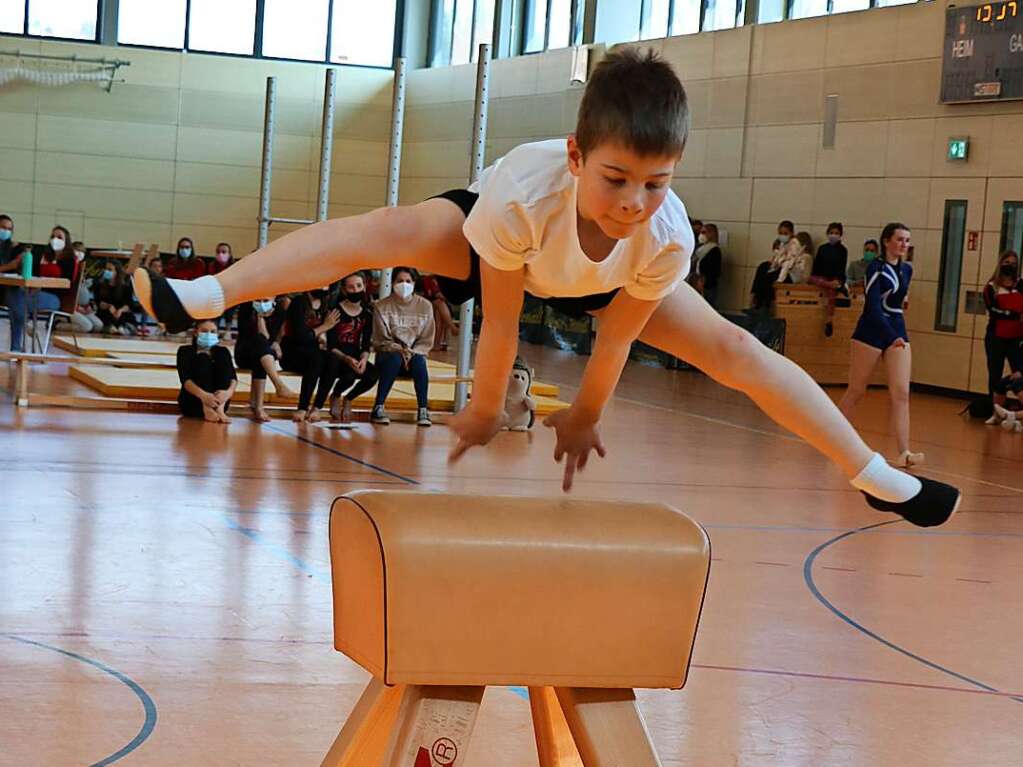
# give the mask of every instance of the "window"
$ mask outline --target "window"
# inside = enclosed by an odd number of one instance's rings
[[[98,5],[96,0],[32,0],[29,4],[29,14],[28,33],[34,35],[96,41],[97,36],[96,31]]]
[[[950,332],[955,332],[957,326],[962,260],[966,228],[967,200],[946,200],[945,209],[937,304],[935,322],[935,330]]]
[[[832,0],[831,13],[841,13],[868,9],[871,7],[870,0]]]
[[[875,0],[874,7],[888,7],[916,3],[918,0]]]
[[[452,32],[451,63],[456,64],[466,63],[473,60],[473,25],[475,9],[473,0],[456,0],[454,10],[454,21]]]
[[[484,43],[493,44],[494,19],[496,0],[476,0],[475,5],[476,20],[474,30],[474,42],[470,54],[472,60],[477,60],[479,45]]]
[[[735,28],[740,7],[736,0],[706,0],[706,4],[703,25],[703,30],[711,31]]]
[[[186,0],[163,0],[157,4],[149,0],[120,0],[118,12],[118,29],[117,38],[119,43],[180,49],[184,48]]]
[[[789,15],[789,19],[796,19],[820,16],[828,14],[828,0],[791,0]]]
[[[694,34],[700,32],[701,0],[673,0],[673,6],[671,11],[670,34],[674,36],[688,34]]]
[[[331,62],[389,67],[393,65],[394,53],[396,0],[374,0],[368,3],[361,0],[334,0],[331,39]]]
[[[272,57],[316,61],[324,61],[326,54],[326,46],[329,0],[266,0],[264,9],[262,43],[262,55]]]
[[[1002,227],[999,254],[1011,249],[1018,254],[1023,253],[1023,202],[1007,202],[1003,203]]]
[[[243,54],[252,55],[254,51],[255,15],[255,0],[190,0],[190,14],[188,32],[188,49],[198,51]]]
[[[671,0],[643,0],[641,12],[640,39],[652,39],[666,37],[668,34]]]
[[[0,33],[4,33],[23,34],[25,30],[25,4],[24,0],[0,0]]]
[[[562,48],[578,44],[581,38],[581,22],[583,11],[583,0],[526,0],[524,11],[524,29],[523,52],[528,53],[557,48]]]

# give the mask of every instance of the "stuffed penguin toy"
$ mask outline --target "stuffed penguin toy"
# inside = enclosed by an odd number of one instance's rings
[[[532,372],[522,359],[517,357],[514,363],[507,391],[505,404],[506,428],[511,431],[525,431],[533,427],[535,419],[535,402],[529,395],[532,377]]]

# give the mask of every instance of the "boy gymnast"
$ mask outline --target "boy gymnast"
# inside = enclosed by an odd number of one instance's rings
[[[563,487],[567,492],[592,452],[605,456],[597,425],[636,339],[689,362],[722,384],[746,393],[765,413],[833,460],[875,509],[897,513],[918,526],[940,525],[955,512],[962,496],[954,486],[900,472],[869,448],[822,390],[803,370],[718,314],[685,281],[694,244],[686,209],[668,185],[684,150],[690,121],[685,90],[670,66],[655,55],[625,48],[612,51],[594,68],[580,106],[576,131],[566,139],[523,144],[486,169],[474,186],[448,192],[415,205],[379,209],[365,214],[314,224],[280,238],[217,274],[189,282],[169,280],[141,269],[135,274],[135,291],[143,306],[172,331],[261,296],[305,290],[361,269],[387,268],[399,253],[403,262],[439,277],[443,293],[454,303],[480,297],[484,311],[470,404],[449,422],[458,439],[450,457],[455,461],[470,447],[487,444],[501,429],[506,386],[517,351],[519,315],[526,291],[569,314],[599,316],[599,332],[574,403],[545,421],[556,433],[555,461],[566,460]]]

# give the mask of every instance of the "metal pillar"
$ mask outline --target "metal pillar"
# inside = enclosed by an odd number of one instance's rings
[[[489,95],[490,45],[483,43],[479,47],[473,132],[470,154],[470,167],[469,180],[471,184],[476,182],[484,167],[485,149]],[[472,324],[475,300],[468,300],[460,306],[460,326],[456,373],[459,378],[468,377],[471,365]],[[458,412],[465,407],[468,397],[467,383],[459,382],[455,384],[454,411]]]
[[[393,88],[391,134],[389,157],[386,207],[397,207],[399,196],[400,171],[403,137],[407,60],[403,56],[396,59]],[[384,298],[391,293],[392,268],[382,270],[379,292],[379,298]]]
[[[334,129],[336,81],[337,70],[333,69],[327,69],[325,80],[323,114],[321,128],[321,151],[319,173],[319,183],[316,221],[327,221],[331,173],[332,148]]]
[[[270,211],[273,145],[276,117],[276,77],[267,77],[264,129],[260,192],[260,203],[258,240],[257,247],[261,248],[265,247],[268,241],[269,227],[271,222]]]

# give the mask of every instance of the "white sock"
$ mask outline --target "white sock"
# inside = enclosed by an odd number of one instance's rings
[[[875,453],[871,460],[851,482],[854,487],[884,501],[898,503],[906,501],[916,496],[922,486],[919,480],[915,477],[891,467],[879,453]]]
[[[190,316],[196,320],[216,318],[223,314],[225,307],[225,301],[222,287],[216,277],[211,275],[206,275],[194,280],[186,280],[168,279],[168,283]]]

